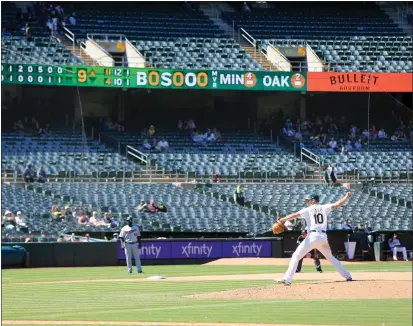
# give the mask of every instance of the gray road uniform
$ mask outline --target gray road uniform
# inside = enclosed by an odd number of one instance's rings
[[[142,269],[140,257],[141,241],[141,236],[140,231],[138,226],[132,224],[132,220],[128,220],[128,225],[125,225],[121,230],[119,237],[123,248],[124,248],[127,264],[128,269],[128,273],[132,273],[132,255],[134,257],[138,273],[142,273]]]

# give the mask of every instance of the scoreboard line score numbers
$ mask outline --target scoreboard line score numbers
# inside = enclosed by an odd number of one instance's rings
[[[105,73],[105,84],[108,86],[130,86],[130,70],[128,69],[116,68],[105,68],[104,75]],[[126,78],[121,78],[124,77]]]
[[[27,84],[50,84],[54,85],[63,84],[64,68],[56,66],[38,65],[7,65],[2,64],[1,70],[2,74],[2,82],[13,83],[20,84],[18,83]]]

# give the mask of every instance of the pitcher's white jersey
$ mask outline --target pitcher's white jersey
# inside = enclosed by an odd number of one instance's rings
[[[322,231],[326,232],[327,228],[327,219],[332,210],[332,204],[326,204],[324,205],[316,204],[305,208],[299,211],[300,217],[301,218],[305,219],[306,223],[306,228],[307,232],[315,231],[322,232]]]

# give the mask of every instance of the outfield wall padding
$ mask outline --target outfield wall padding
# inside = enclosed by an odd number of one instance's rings
[[[273,237],[260,238],[216,239],[180,239],[144,240],[141,257],[144,264],[185,264],[189,263],[200,264],[222,258],[246,258],[271,257],[275,258],[290,257],[297,247],[297,238],[301,232],[295,231],[289,231]],[[10,246],[17,245],[24,247],[30,254],[30,267],[66,267],[89,266],[108,266],[125,265],[125,257],[124,252],[120,247],[120,243],[114,242],[90,242],[86,243],[3,243]],[[330,231],[328,235],[330,246],[334,255],[345,252],[344,243],[349,240],[357,242],[356,253],[363,246],[367,244],[367,233],[352,234],[347,231]],[[412,231],[401,231],[399,235],[403,244],[409,250],[413,248]],[[392,232],[379,232],[371,234],[374,242],[379,236],[385,239],[384,247],[386,251],[386,241]]]

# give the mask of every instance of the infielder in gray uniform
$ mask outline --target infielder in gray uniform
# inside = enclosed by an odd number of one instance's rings
[[[143,273],[141,264],[140,255],[140,250],[142,246],[141,239],[141,235],[138,226],[133,225],[132,217],[127,217],[127,224],[122,228],[120,233],[119,238],[121,242],[121,245],[125,252],[126,259],[127,261],[128,273],[132,273],[132,254],[134,257],[138,273]]]

